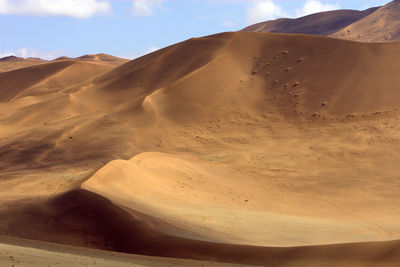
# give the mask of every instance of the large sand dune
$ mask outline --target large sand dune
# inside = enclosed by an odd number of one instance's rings
[[[303,34],[309,34],[327,36],[335,33],[367,16],[376,10],[376,7],[362,11],[354,10],[336,10],[317,13],[293,19],[287,18],[283,18],[257,23],[246,27],[242,31],[257,32],[271,32],[280,33]]]
[[[294,19],[282,18],[275,20],[262,22],[246,27],[241,31],[258,32],[292,33],[303,34],[309,34],[318,35],[363,42],[383,42],[400,40],[400,0],[394,0],[383,6],[371,8],[363,11],[351,10],[337,10],[317,13]]]
[[[400,233],[398,159],[400,153],[398,120],[400,51],[398,43],[360,43],[315,36],[236,32],[191,39],[157,51],[114,68],[109,65],[63,60],[17,70],[1,74],[0,189],[0,233],[39,240],[140,254],[226,261],[239,263],[300,264],[316,265],[331,262],[350,266],[371,264],[394,265],[399,261],[399,245]]]
[[[392,41],[400,39],[400,0],[395,0],[380,8],[371,14],[356,22],[335,33],[331,35],[333,37],[351,40],[360,41],[378,42],[381,41]]]

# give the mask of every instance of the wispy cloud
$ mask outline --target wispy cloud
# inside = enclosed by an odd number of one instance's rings
[[[266,20],[270,20],[282,17],[288,17],[288,13],[287,15],[283,10],[281,6],[277,4],[272,1],[268,1],[263,0],[265,1],[255,1],[248,7],[247,12],[247,23],[252,24],[259,22],[265,21]]]
[[[67,16],[79,18],[88,18],[97,14],[102,14],[109,13],[111,9],[111,6],[109,2],[105,0],[0,0],[0,14],[30,15],[47,16]]]
[[[299,17],[304,16],[315,13],[327,11],[340,9],[340,4],[337,3],[333,4],[324,4],[323,2],[315,0],[307,0],[301,9],[296,10],[296,16]]]
[[[64,55],[64,50],[43,51],[37,49],[29,48],[28,48],[24,47],[26,48],[22,48],[15,51],[11,50],[4,51],[0,51],[0,57],[2,57],[14,55],[14,56],[26,58],[31,57],[38,57],[43,59],[50,60],[58,57]]]
[[[161,8],[163,0],[133,0],[133,6],[132,11],[135,16],[151,16],[153,13],[155,8]]]

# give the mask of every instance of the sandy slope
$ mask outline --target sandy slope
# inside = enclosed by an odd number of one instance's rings
[[[109,70],[92,67],[90,63],[61,61],[23,69],[0,74],[8,90],[1,90],[0,172],[0,233],[54,242],[143,254],[218,260],[243,263],[276,263],[291,259],[291,264],[333,262],[350,265],[372,262],[389,264],[398,262],[398,242],[371,243],[329,246],[322,244],[392,240],[400,238],[398,159],[400,150],[398,117],[400,53],[398,43],[370,44],[311,36],[238,32],[195,38],[163,49]],[[28,78],[16,83],[17,74]],[[71,81],[77,73],[82,75]]]
[[[99,64],[115,67],[125,63],[129,61],[129,60],[101,53],[102,54],[86,55],[75,58],[64,57],[60,57],[52,61],[74,61],[90,63]],[[24,58],[12,56],[8,56],[6,57],[0,58],[0,73],[14,70],[45,63],[47,63],[50,61],[37,58]]]
[[[262,22],[246,27],[241,31],[258,32],[292,33],[303,34],[309,34],[326,36],[337,32],[374,12],[378,8],[371,8],[363,11],[353,10],[337,10],[317,13],[294,19],[282,18],[280,19]]]
[[[21,68],[40,64],[48,62],[39,58],[24,58],[13,56],[6,56],[8,57],[4,57],[0,58],[0,72],[4,72],[13,70]]]
[[[72,60],[86,62],[104,64],[112,66],[118,66],[125,63],[129,61],[129,60],[122,58],[117,57],[102,53],[98,54],[85,55],[75,58],[71,58],[63,56],[58,58],[52,61],[57,61]]]
[[[244,28],[243,31],[258,32],[293,33],[330,36],[330,37],[350,40],[364,42],[382,42],[400,40],[400,1],[396,0],[381,7],[368,9],[363,11],[347,10],[338,10],[318,13],[295,19],[280,19],[258,23]]]
[[[335,33],[331,35],[333,37],[351,40],[369,42],[389,41],[400,40],[400,0],[395,0],[380,8],[371,14],[356,22]]]
[[[61,62],[47,63],[20,69],[5,73],[0,73],[0,98],[3,102],[28,96],[34,96],[48,94],[63,90],[67,90],[86,80],[96,76],[111,69],[111,67],[97,64],[85,63],[73,61],[63,61]],[[24,79],[19,78],[24,76]]]

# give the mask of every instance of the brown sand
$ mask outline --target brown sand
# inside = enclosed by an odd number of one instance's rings
[[[398,43],[369,44],[312,36],[237,32],[191,39],[155,52],[115,68],[89,63],[64,60],[0,74],[1,123],[0,140],[0,232],[4,234],[60,243],[141,254],[254,264],[320,265],[329,263],[342,266],[389,265],[399,263],[399,245],[400,233],[398,158],[400,153],[398,120],[400,51]]]
[[[376,10],[378,8],[371,8],[363,11],[353,10],[338,10],[322,12],[317,13],[294,19],[284,18],[262,22],[246,27],[241,31],[256,32],[271,32],[280,33],[303,34],[307,34],[327,36],[331,34],[335,33],[367,16]]]
[[[98,54],[88,55],[84,55],[80,57],[75,58],[71,58],[63,56],[56,59],[53,61],[73,60],[85,62],[96,63],[104,64],[112,66],[118,66],[125,63],[129,61],[129,60],[122,58],[117,57],[102,53]]]
[[[58,58],[52,61],[75,61],[105,65],[115,67],[125,63],[129,61],[129,60],[101,53],[101,54],[90,55],[86,55],[76,58],[71,58],[63,56]],[[50,62],[39,58],[24,58],[13,56],[8,56],[6,57],[0,58],[0,73],[14,70],[27,67],[41,64]]]
[[[0,73],[30,66],[46,63],[48,61],[37,58],[24,58],[13,56],[8,56],[0,58]]]
[[[370,42],[378,42],[400,40],[400,0],[395,0],[380,8],[371,14],[358,21],[331,35],[333,37],[357,41]]]
[[[335,38],[364,42],[383,42],[400,40],[400,0],[395,0],[381,7],[371,8],[363,11],[349,10],[338,10],[318,13],[295,19],[287,19],[285,18],[258,23],[245,28],[241,31],[258,32],[295,33],[300,34],[307,34],[329,36]]]

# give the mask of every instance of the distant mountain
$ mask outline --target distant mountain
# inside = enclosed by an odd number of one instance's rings
[[[241,31],[262,32],[291,33],[319,35],[351,40],[367,42],[376,42],[400,40],[400,0],[395,0],[384,6],[371,8],[363,11],[349,10],[339,10],[317,13],[295,19],[291,19],[285,18],[258,23],[247,27]]]
[[[400,0],[395,0],[384,6],[378,9],[369,15],[356,22],[337,32],[330,36],[343,39],[371,42],[388,41],[400,40]]]

